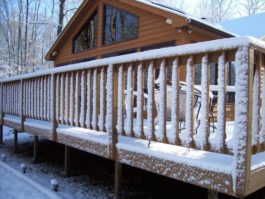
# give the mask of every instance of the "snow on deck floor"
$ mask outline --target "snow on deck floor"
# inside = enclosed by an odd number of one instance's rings
[[[43,187],[39,184],[33,181],[21,173],[20,173],[4,163],[0,162],[0,173],[1,177],[0,184],[0,193],[4,194],[4,198],[7,199],[19,198],[22,199],[34,198],[41,199],[61,199],[58,195],[51,191]]]

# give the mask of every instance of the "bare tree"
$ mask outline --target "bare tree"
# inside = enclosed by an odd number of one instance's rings
[[[261,11],[264,11],[265,9],[265,0],[243,0],[241,4],[243,8],[244,11],[248,16],[253,15]]]
[[[233,8],[235,1],[231,0],[200,0],[199,9],[199,13],[197,14],[201,17],[206,18],[210,21],[215,22],[220,22],[226,19],[228,19],[232,17],[234,13],[232,12],[234,11]]]
[[[59,3],[59,18],[57,31],[57,35],[59,35],[63,28],[64,19],[65,13],[65,4],[66,0],[60,0]]]

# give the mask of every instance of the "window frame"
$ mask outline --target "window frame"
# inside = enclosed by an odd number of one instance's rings
[[[97,8],[96,8],[89,17],[84,24],[80,29],[75,35],[72,40],[72,54],[77,54],[86,52],[92,50],[96,49],[98,46],[98,37],[99,27],[98,29],[99,25],[99,11],[98,13],[99,9]],[[75,52],[75,41],[79,35],[80,35],[83,30],[89,23],[92,18],[93,20],[93,16],[94,18],[97,13],[97,29],[96,33],[97,37],[96,39],[96,43],[95,47],[89,48],[81,51]]]
[[[101,43],[102,47],[107,46],[113,45],[121,43],[130,41],[135,40],[139,38],[139,16],[124,9],[120,8],[117,7],[110,4],[103,4],[103,18],[102,22],[103,20],[102,27],[102,41]],[[134,38],[127,39],[125,40],[114,42],[109,44],[105,44],[105,33],[106,17],[105,18],[106,11],[106,7],[108,6],[112,7],[119,11],[123,12],[129,15],[131,15],[137,18],[137,36]]]

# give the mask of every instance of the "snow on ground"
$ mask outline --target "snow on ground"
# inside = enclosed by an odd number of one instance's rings
[[[19,194],[19,198],[24,199],[32,198],[45,199],[61,199],[58,195],[44,187],[22,174],[17,171],[4,163],[0,162],[0,173],[1,177],[0,184],[0,193],[5,193],[5,199],[7,199],[18,198],[18,194]]]

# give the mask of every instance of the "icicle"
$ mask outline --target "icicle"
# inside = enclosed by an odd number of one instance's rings
[[[74,74],[72,71],[70,79],[70,106],[69,121],[70,125],[73,126],[74,124],[73,118],[74,114]]]
[[[193,114],[192,95],[192,86],[193,82],[192,77],[192,57],[189,57],[187,61],[186,70],[186,83],[187,81],[186,90],[186,98],[185,117],[185,128],[184,132],[182,132],[180,137],[183,145],[185,146],[189,146],[191,144],[192,140],[192,135],[193,131],[192,126],[193,126],[192,121]]]
[[[124,126],[123,121],[124,116],[123,109],[124,105],[123,100],[123,67],[122,64],[119,68],[118,81],[118,105],[117,122],[117,126],[116,126],[118,134],[120,134],[121,135],[123,131],[123,124]]]
[[[84,70],[83,69],[81,76],[81,103],[80,107],[81,105],[80,110],[80,126],[84,128],[85,126],[85,77],[86,75]]]
[[[208,120],[209,114],[208,116],[209,106],[209,90],[208,86],[209,84],[208,71],[209,73],[208,64],[208,56],[206,55],[202,58],[201,77],[201,102],[200,117],[200,121],[201,123],[198,130],[198,134],[196,137],[196,143],[200,149],[204,149],[207,144],[208,140],[208,126],[209,118]]]
[[[80,86],[79,77],[79,71],[76,72],[75,83],[75,114],[74,118],[75,126],[79,126],[79,84]]]
[[[143,66],[141,62],[138,67],[137,74],[137,110],[136,121],[136,125],[134,129],[135,133],[135,134],[137,137],[141,137],[143,132],[142,133],[143,129]]]
[[[106,122],[105,126],[107,133],[111,134],[113,131],[113,65],[109,65],[108,67],[107,76],[107,83],[106,87],[107,93],[106,98],[107,102],[106,113]]]
[[[69,111],[69,75],[67,72],[65,79],[65,97],[64,95],[65,102],[65,106],[64,117],[64,121],[67,125],[68,121],[69,113],[68,115]]]
[[[168,139],[171,143],[175,143],[178,138],[178,129],[179,113],[178,115],[179,109],[179,91],[178,84],[179,80],[178,67],[178,60],[177,58],[173,61],[172,72],[172,82],[171,101],[171,120],[172,124],[171,129],[168,133]]]
[[[61,74],[60,79],[60,121],[63,125],[64,121],[64,76],[65,75]]]
[[[167,133],[165,132],[166,130],[166,109],[166,71],[165,60],[163,59],[160,66],[159,85],[160,90],[159,91],[159,105],[158,110],[159,126],[157,131],[156,132],[156,138],[161,141],[166,137],[163,136]]]
[[[247,137],[248,131],[247,127],[248,119],[248,74],[249,76],[248,69],[248,46],[243,46],[238,49],[236,53],[235,63],[236,77],[236,81],[235,85],[236,89],[235,98],[235,123],[233,135],[234,139],[234,153],[233,157],[234,157],[233,180],[233,186],[235,192],[239,184],[246,183],[241,181],[243,178],[239,177],[245,175],[245,165],[244,160],[247,155],[246,152]]]
[[[259,141],[259,119],[260,111],[259,113],[260,101],[260,69],[257,67],[259,67],[257,64],[254,76],[253,93],[253,103],[252,108],[253,106],[252,119],[252,146],[257,146],[257,145]]]
[[[218,60],[218,101],[217,108],[218,112],[217,113],[217,119],[218,123],[217,124],[216,143],[214,143],[216,150],[220,151],[223,149],[225,142],[224,144],[225,138],[225,114],[225,95],[226,97],[225,90],[225,54],[223,53],[221,54]]]
[[[126,100],[125,104],[126,114],[125,126],[124,128],[127,135],[128,135],[132,134],[133,122],[133,117],[132,119],[133,111],[132,96],[133,88],[132,81],[133,75],[132,68],[132,64],[130,64],[129,68],[128,66],[127,77],[127,81],[126,96]]]
[[[98,115],[97,111],[98,113],[97,106],[97,69],[94,69],[93,80],[93,99],[92,114],[92,126],[95,131],[97,128],[97,120]]]
[[[153,110],[154,102],[154,74],[153,76],[154,70],[154,63],[152,60],[151,62],[148,69],[148,80],[147,85],[148,83],[148,90],[147,107],[147,127],[146,136],[149,140],[150,139],[153,137],[155,129],[154,128],[154,114]]]
[[[56,119],[57,123],[59,123],[59,119],[60,107],[60,93],[59,95],[60,91],[60,78],[58,73],[56,76],[56,97],[55,95],[56,99]]]
[[[100,81],[100,108],[99,123],[98,121],[99,125],[99,129],[100,131],[104,131],[105,115],[105,69],[103,68],[101,68]]]

